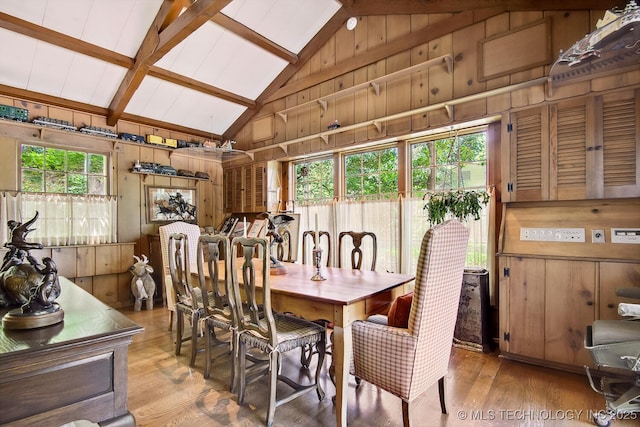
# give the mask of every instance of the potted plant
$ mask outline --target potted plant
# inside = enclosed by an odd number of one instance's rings
[[[438,191],[425,194],[423,199],[427,202],[423,208],[427,211],[429,223],[432,225],[438,224],[442,222],[450,215],[462,221],[471,217],[475,220],[480,219],[480,212],[483,206],[486,206],[489,201],[489,195],[486,191],[462,190],[455,190],[453,191]]]

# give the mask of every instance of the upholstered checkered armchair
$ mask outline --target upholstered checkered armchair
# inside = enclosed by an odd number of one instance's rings
[[[469,232],[458,220],[449,220],[430,229],[423,238],[417,268],[415,286],[407,329],[394,327],[365,321],[355,322],[352,327],[353,339],[353,359],[352,374],[401,398],[402,402],[404,426],[409,426],[409,403],[438,381],[442,413],[446,413],[444,394],[444,378],[447,373],[459,303]]]

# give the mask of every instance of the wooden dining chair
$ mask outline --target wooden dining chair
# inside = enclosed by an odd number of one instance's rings
[[[173,233],[183,233],[187,235],[189,240],[189,252],[193,254],[197,253],[197,244],[200,234],[200,229],[198,225],[181,221],[176,221],[159,227],[159,232],[162,260],[162,271],[161,278],[164,286],[165,302],[170,314],[168,330],[173,330],[175,307],[177,298],[171,280],[169,268],[169,262],[170,254],[168,246],[169,236]],[[196,264],[195,259],[191,259],[190,266],[192,271],[196,271]]]
[[[361,379],[377,386],[401,399],[404,426],[409,426],[409,403],[437,382],[442,413],[446,414],[444,381],[448,368],[458,310],[468,243],[469,230],[457,220],[449,220],[428,230],[422,241],[407,328],[380,324],[367,321],[356,321],[352,325],[353,361],[351,373]]]
[[[371,261],[370,268],[371,272],[375,270],[377,259],[377,236],[372,232],[363,231],[363,232],[346,231],[339,233],[338,246],[338,268],[346,267],[349,265],[342,259],[347,255],[346,251],[350,248],[349,256],[351,269],[363,269],[363,260],[366,258]],[[370,249],[370,252],[365,256],[363,249]],[[348,245],[350,241],[351,246]]]
[[[235,353],[237,358],[235,362],[238,397],[238,404],[243,403],[247,385],[268,373],[269,377],[267,414],[265,422],[268,427],[273,424],[276,407],[315,389],[320,400],[324,399],[324,392],[321,386],[320,379],[324,358],[324,351],[320,352],[314,380],[311,384],[304,385],[281,374],[282,353],[315,343],[322,350],[325,346],[325,329],[321,326],[291,315],[274,313],[271,306],[269,243],[264,239],[236,237],[232,242],[231,264],[232,274],[232,294],[238,327]],[[291,387],[294,391],[277,400],[276,388],[279,380]],[[263,353],[266,359],[260,362],[249,359],[249,354],[257,351]],[[253,258],[256,248],[265,255],[261,258]],[[239,245],[242,249],[242,255],[238,257],[237,250]],[[238,277],[238,270],[241,270],[242,284]],[[247,367],[248,360],[253,363]]]
[[[198,284],[195,288],[192,284],[193,279],[191,275],[189,244],[189,237],[183,233],[172,233],[169,237],[168,247],[171,255],[169,259],[169,266],[171,281],[176,297],[175,311],[176,315],[176,335],[175,354],[180,355],[182,342],[191,340],[191,351],[190,366],[194,366],[198,350],[199,322],[207,313],[204,307],[208,305],[208,297],[206,289],[202,289]],[[184,319],[185,315],[191,324],[191,336],[184,339]]]
[[[205,305],[205,361],[204,378],[209,378],[213,360],[212,349],[221,346],[226,348],[229,356],[233,341],[233,333],[237,324],[234,318],[233,303],[227,296],[231,294],[230,240],[226,235],[217,235],[203,235],[199,237],[197,262],[198,268],[198,278],[201,289],[206,290],[208,304]],[[220,340],[216,333],[217,329],[224,333],[232,331],[232,336],[230,340]],[[232,373],[230,389],[232,389],[235,382],[233,375],[234,371],[232,357]]]
[[[315,236],[315,231],[308,230],[303,232],[302,239],[302,260],[304,264],[313,264],[313,252]],[[325,231],[318,231],[318,236],[320,248],[323,250],[322,258],[326,260],[323,264],[327,267],[331,266],[331,236],[329,232]]]

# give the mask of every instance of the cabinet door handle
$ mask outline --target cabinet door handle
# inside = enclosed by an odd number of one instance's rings
[[[594,305],[593,304],[593,301],[587,301],[587,305],[590,306]]]
[[[607,306],[607,307],[612,309],[615,308],[615,305],[611,303],[610,302]]]

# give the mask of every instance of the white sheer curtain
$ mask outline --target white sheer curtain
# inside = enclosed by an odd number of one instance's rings
[[[332,237],[333,265],[337,265],[337,237],[341,231],[370,231],[376,234],[378,241],[378,256],[376,270],[393,272],[412,273],[416,270],[418,257],[423,236],[430,227],[424,207],[426,202],[421,198],[400,198],[393,200],[349,202],[347,201],[336,201],[324,204],[305,206],[297,206],[295,212],[301,214],[299,239],[305,230],[315,230],[315,215],[318,214],[318,228],[322,231],[329,231]],[[492,269],[488,261],[492,259],[493,247],[489,244],[490,207],[483,208],[480,220],[470,219],[464,223],[470,229],[469,248],[467,254],[466,266]],[[302,261],[300,241],[298,259]],[[365,264],[371,259],[365,256],[363,260]],[[343,266],[347,260],[343,260]]]
[[[4,191],[0,196],[0,221],[6,225],[7,221],[11,219],[23,222],[32,218],[38,211],[39,217],[34,227],[34,231],[29,234],[29,241],[41,243],[46,246],[84,245],[88,244],[117,243],[117,197],[107,196],[19,193],[15,195]],[[7,227],[2,227],[2,241],[6,242],[10,236]]]

